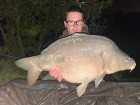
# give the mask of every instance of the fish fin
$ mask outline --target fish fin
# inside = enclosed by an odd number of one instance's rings
[[[15,62],[16,66],[20,68],[28,71],[29,70],[34,70],[34,68],[39,68],[40,69],[38,65],[38,56],[34,56],[30,57],[24,58],[18,60]]]
[[[16,66],[23,69],[28,71],[29,70],[32,68],[32,63],[30,58],[24,58],[20,59],[15,62]]]
[[[80,97],[85,91],[89,82],[84,82],[86,83],[83,83],[77,87],[77,95]]]
[[[28,83],[29,85],[33,85],[38,78],[40,74],[42,71],[43,70],[39,67],[37,61],[38,63],[38,56],[34,56],[30,57],[24,58],[18,60],[15,62],[16,66],[23,69],[28,71],[28,73],[27,77]]]
[[[105,75],[105,72],[103,72],[99,77],[95,79],[95,87],[97,88],[100,83],[103,79]]]
[[[28,73],[27,77],[28,83],[29,85],[33,85],[38,78],[41,72],[41,70],[33,69],[35,70],[29,70]]]

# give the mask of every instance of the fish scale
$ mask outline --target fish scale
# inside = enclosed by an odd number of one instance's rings
[[[63,78],[65,80],[71,83],[81,83],[77,88],[77,95],[80,96],[86,91],[87,86],[89,82],[94,81],[95,81],[95,86],[98,87],[104,76],[107,74],[115,73],[116,72],[126,70],[132,70],[135,68],[136,64],[133,58],[132,58],[125,53],[121,50],[118,47],[112,40],[106,37],[102,36],[85,34],[81,33],[76,33],[72,35],[58,40],[53,43],[41,52],[41,54],[35,56],[23,58],[16,61],[15,63],[18,67],[28,71],[28,75],[27,77],[29,85],[33,85],[38,78],[41,72],[44,71],[49,71],[52,69],[56,70],[58,69],[60,70],[60,74]]]

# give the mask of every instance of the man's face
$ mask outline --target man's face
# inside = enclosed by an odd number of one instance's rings
[[[82,14],[78,12],[70,12],[67,14],[67,18],[65,22],[64,20],[64,24],[67,29],[70,35],[71,34],[72,34],[76,32],[81,32],[83,27],[84,27],[84,24]]]

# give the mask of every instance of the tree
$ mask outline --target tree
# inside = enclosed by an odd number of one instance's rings
[[[89,31],[92,33],[99,33],[104,27],[99,20],[101,17],[102,10],[112,5],[112,0],[1,0],[0,3],[0,15],[1,25],[2,29],[0,30],[4,32],[5,42],[5,46],[0,48],[0,52],[5,54],[9,54],[15,56],[21,57],[30,55],[34,55],[38,53],[44,48],[56,39],[64,29],[64,28],[63,24],[65,11],[69,6],[74,5],[78,5],[84,10],[86,17],[86,21],[89,27]]]

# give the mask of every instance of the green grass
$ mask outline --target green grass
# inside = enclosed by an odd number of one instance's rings
[[[12,80],[17,78],[21,78],[25,79],[27,75],[27,71],[25,71],[16,67],[15,62],[16,61],[12,59],[8,59],[0,58],[0,86]]]

